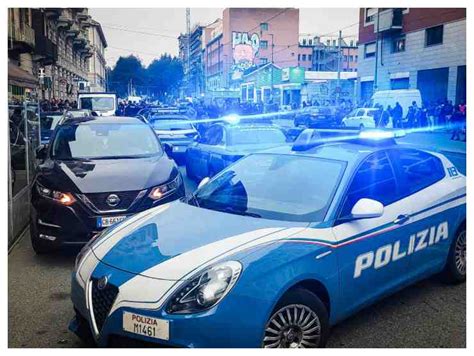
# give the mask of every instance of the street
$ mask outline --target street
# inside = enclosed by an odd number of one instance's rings
[[[336,348],[343,347],[351,348],[370,347],[453,347],[458,348],[466,346],[466,284],[452,286],[444,284],[434,277],[409,287],[363,310],[333,328],[328,346]],[[9,273],[8,281],[9,347],[87,347],[75,335],[68,331],[67,326],[73,315],[72,304],[70,300],[70,277],[77,250],[69,250],[59,254],[39,256],[32,251],[28,229],[8,256]],[[452,148],[453,143],[446,138],[446,134],[435,134],[429,133],[405,138],[405,142],[411,144],[425,140],[431,142],[433,135],[437,135],[440,148]],[[461,171],[465,171],[465,156],[460,155],[456,164]],[[185,184],[187,193],[195,189],[196,184],[185,177]],[[181,166],[181,173],[185,176],[185,170]]]

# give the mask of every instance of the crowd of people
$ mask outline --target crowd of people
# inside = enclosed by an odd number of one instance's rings
[[[466,140],[466,104],[462,102],[455,106],[451,100],[444,99],[434,102],[424,103],[420,106],[414,101],[406,112],[398,102],[393,107],[389,105],[385,107],[379,104],[367,102],[359,107],[371,107],[379,109],[373,113],[377,127],[386,127],[391,121],[393,128],[424,128],[431,130],[444,127],[450,129],[452,133],[451,140]],[[265,103],[259,102],[242,102],[238,99],[227,99],[216,100],[211,102],[198,99],[191,101],[177,101],[169,105],[187,107],[191,116],[196,119],[217,118],[230,114],[247,115],[255,115],[274,112],[291,114],[292,111],[295,115],[300,111],[310,107],[331,107],[336,117],[336,122],[340,122],[348,114],[358,106],[350,100],[312,100],[302,101],[301,105],[293,102],[288,105],[282,106],[271,99]],[[41,111],[62,111],[77,108],[77,102],[60,99],[40,100]],[[135,116],[142,109],[152,105],[144,101],[138,102],[130,102],[126,100],[119,100],[117,114],[123,116]]]

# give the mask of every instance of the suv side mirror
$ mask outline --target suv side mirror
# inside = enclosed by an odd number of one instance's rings
[[[202,188],[205,185],[210,181],[210,178],[208,177],[206,177],[202,179],[197,188],[198,189]]]
[[[36,159],[41,160],[42,160],[46,159],[48,147],[47,145],[40,145],[36,150]]]
[[[351,211],[351,219],[355,219],[374,218],[382,216],[384,211],[384,207],[383,204],[375,200],[366,198],[362,198],[354,205]]]

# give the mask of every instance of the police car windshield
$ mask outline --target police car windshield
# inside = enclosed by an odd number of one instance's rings
[[[277,220],[307,222],[316,222],[323,221],[345,168],[345,162],[310,157],[286,155],[266,154],[253,154],[239,161],[225,170],[214,179],[199,189],[189,202],[203,208],[236,214]]]
[[[65,125],[59,128],[55,137],[52,148],[52,158],[63,160],[80,159],[100,159],[123,158],[136,158],[147,157],[161,153],[161,147],[156,137],[148,125],[126,124],[115,124]]]

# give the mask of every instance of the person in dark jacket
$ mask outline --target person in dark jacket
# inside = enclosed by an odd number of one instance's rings
[[[395,106],[392,110],[391,114],[393,119],[393,127],[396,128],[402,128],[403,126],[402,118],[403,116],[403,110],[399,102],[396,102]]]

